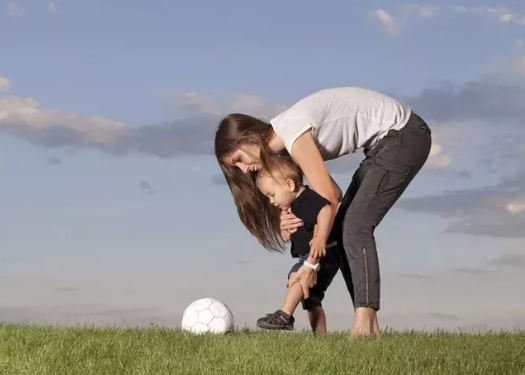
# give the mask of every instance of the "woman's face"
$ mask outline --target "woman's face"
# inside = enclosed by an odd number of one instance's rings
[[[260,161],[260,150],[257,146],[253,145],[246,145],[241,147],[223,159],[226,164],[237,167],[245,173],[250,172],[254,172],[260,170],[261,166]]]

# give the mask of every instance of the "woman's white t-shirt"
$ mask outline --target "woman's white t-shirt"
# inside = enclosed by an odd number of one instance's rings
[[[288,153],[292,156],[292,147],[297,138],[306,131],[310,130],[324,160],[331,160],[356,151],[362,147],[371,148],[391,129],[399,130],[406,125],[411,114],[411,108],[386,95],[371,90],[354,87],[343,87],[322,90],[303,98],[284,112],[271,119],[270,123],[277,135],[283,140]]]

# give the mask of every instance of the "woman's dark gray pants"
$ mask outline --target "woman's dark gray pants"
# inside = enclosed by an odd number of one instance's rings
[[[365,157],[356,171],[339,207],[334,223],[333,232],[338,240],[343,261],[340,267],[355,308],[368,307],[380,310],[380,271],[374,234],[374,230],[424,165],[429,155],[432,141],[430,128],[420,117],[413,113],[406,126],[399,131],[392,130],[371,149],[364,151]],[[407,238],[411,234],[407,228]]]

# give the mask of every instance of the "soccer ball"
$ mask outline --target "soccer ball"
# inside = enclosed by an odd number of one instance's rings
[[[234,326],[234,320],[233,315],[227,305],[213,298],[202,298],[191,303],[186,309],[183,314],[182,321],[182,330],[197,334],[206,333],[212,333],[221,334],[233,330]]]

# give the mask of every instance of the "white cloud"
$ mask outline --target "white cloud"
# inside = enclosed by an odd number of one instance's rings
[[[183,116],[178,120],[136,127],[130,127],[119,121],[101,116],[87,116],[72,112],[42,108],[39,102],[32,97],[0,96],[0,131],[35,144],[53,148],[66,146],[70,147],[96,149],[115,155],[123,155],[131,152],[164,157],[171,157],[184,154],[209,154],[213,151],[212,136],[220,117],[233,111],[246,112],[261,118],[269,118],[287,107],[266,102],[256,95],[235,93],[215,99],[211,96],[190,92],[172,96],[170,102]],[[8,88],[6,79],[3,83],[4,89]]]
[[[195,92],[187,92],[185,93],[178,93],[173,95],[168,99],[171,105],[178,109],[183,111],[190,115],[201,114],[211,115],[213,116],[221,114],[222,110],[220,106],[214,102],[214,98],[212,96],[199,94]]]
[[[509,213],[513,214],[517,214],[522,212],[525,211],[525,196],[521,196],[510,202],[506,204],[505,208]]]
[[[7,14],[11,17],[15,18],[25,16],[26,12],[25,8],[21,6],[18,2],[14,1],[9,1],[6,6],[7,10]],[[58,1],[56,0],[48,0],[47,3],[47,9],[49,13],[53,13],[54,14],[58,13]]]
[[[7,5],[7,12],[9,16],[14,18],[21,17],[25,15],[25,10],[21,6],[14,2],[8,2]]]
[[[393,36],[394,36],[398,35],[399,31],[398,27],[396,24],[396,22],[392,16],[384,10],[382,9],[378,9],[373,12],[374,16],[378,19],[382,26],[384,28],[388,35]]]
[[[290,106],[282,104],[271,103],[264,100],[259,96],[245,93],[235,93],[231,94],[231,101],[228,112],[247,112],[254,116],[268,119],[287,109]]]
[[[525,54],[521,54],[510,58],[499,59],[492,62],[488,67],[487,71],[484,75],[489,79],[496,79],[502,81],[513,82],[521,77],[525,77]]]
[[[486,16],[492,17],[503,23],[513,23],[518,25],[525,26],[525,17],[519,13],[514,12],[510,11],[507,7],[489,7],[485,6],[475,7],[453,6],[452,9],[453,12]]]
[[[403,6],[405,14],[405,18],[411,17],[420,18],[433,18],[442,8],[438,6],[424,5],[412,4],[407,4]]]
[[[452,161],[451,157],[447,155],[442,153],[442,147],[436,143],[432,144],[430,154],[428,159],[426,165],[431,168],[442,167],[448,167]]]
[[[202,114],[214,116],[222,116],[228,113],[237,112],[244,112],[249,113],[254,117],[268,118],[273,116],[280,112],[285,110],[288,106],[280,104],[273,104],[267,102],[257,95],[242,93],[232,93],[228,95],[225,101],[220,102],[210,95],[199,94],[195,92],[188,92],[186,93],[176,94],[171,96],[168,101],[174,107],[184,112],[188,115],[197,115]]]
[[[9,92],[10,88],[10,81],[8,78],[0,76],[0,92]]]
[[[388,35],[393,36],[399,35],[401,27],[411,19],[424,19],[433,18],[442,8],[438,6],[411,4],[406,4],[401,7],[401,14],[397,17],[393,16],[384,9],[377,9],[372,12],[373,16],[378,19]]]
[[[49,3],[48,1],[48,8],[49,12],[53,13],[57,13],[58,11],[56,3],[54,1],[50,1]]]
[[[81,147],[94,147],[119,154],[131,150],[140,150],[157,155],[164,149],[166,155],[172,155],[179,149],[202,143],[208,148],[208,140],[203,137],[211,137],[212,130],[208,126],[216,126],[216,118],[232,112],[243,112],[267,120],[286,109],[288,105],[271,103],[256,95],[241,93],[233,93],[218,100],[212,96],[190,92],[170,96],[170,104],[190,119],[189,123],[180,123],[143,126],[139,130],[133,129],[116,120],[100,116],[87,116],[72,112],[42,108],[38,101],[30,97],[4,96],[0,97],[0,130],[36,143],[56,147],[66,145]],[[443,153],[440,145],[433,144],[427,165],[431,168],[442,168],[450,165],[452,159]],[[0,86],[6,92],[9,88],[9,79],[1,77]],[[211,123],[199,121],[202,115],[210,116]],[[180,145],[176,142],[183,142],[185,146]]]
[[[450,13],[491,17],[496,19],[500,22],[522,26],[525,26],[525,15],[512,11],[505,7],[493,7],[483,6],[475,7],[455,6],[444,8],[440,6],[413,4],[404,4],[399,7],[400,9],[399,15],[395,16],[383,9],[379,9],[372,11],[373,16],[378,19],[389,36],[398,36],[402,27],[410,21],[417,19],[428,19],[433,18],[439,13],[443,11]],[[519,43],[523,45],[523,39],[518,39]]]
[[[73,130],[79,134],[85,141],[96,143],[104,143],[109,142],[116,136],[120,135],[120,132],[125,129],[125,125],[117,121],[100,116],[83,116],[73,112],[69,112],[54,110],[46,110],[41,108],[39,103],[35,99],[28,97],[0,97],[0,131],[8,127],[11,129],[16,128],[20,131],[38,131],[46,128],[59,127],[66,130]]]

